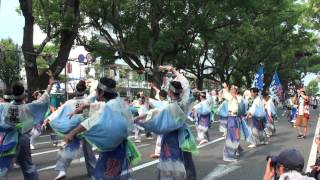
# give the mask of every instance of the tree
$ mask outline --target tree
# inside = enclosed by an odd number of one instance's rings
[[[78,33],[78,29],[80,21],[80,12],[79,8],[80,4],[80,0],[64,0],[66,1],[56,0],[51,1],[45,0],[19,0],[20,4],[20,8],[25,20],[22,49],[25,60],[25,66],[29,96],[31,96],[32,92],[39,88],[43,88],[47,85],[48,77],[46,73],[39,73],[36,59],[43,51],[48,42],[52,41],[58,45],[59,49],[58,54],[54,61],[50,64],[49,68],[55,77],[59,77],[58,76],[65,66],[71,49],[74,44],[74,41]],[[37,48],[33,43],[33,30],[34,24],[37,24],[47,35],[41,44]]]
[[[112,63],[118,58],[122,58],[133,70],[143,70],[146,68],[152,68],[156,84],[160,84],[160,74],[158,66],[168,62],[182,50],[182,44],[191,38],[195,38],[193,25],[195,21],[194,17],[199,11],[203,1],[194,1],[190,0],[184,1],[173,1],[151,0],[144,1],[140,0],[136,1],[123,0],[115,1],[113,0],[99,1],[86,0],[82,2],[82,10],[88,19],[83,28],[94,29],[98,31],[96,35],[94,35],[90,38],[80,37],[78,40],[79,44],[84,45],[88,51],[94,51],[95,56],[100,56]]]
[[[17,49],[17,45],[15,45],[11,39],[5,39],[0,41],[0,78],[5,84],[7,88],[12,86],[11,85],[16,81],[20,80],[20,65],[19,63],[21,62],[20,55]]]
[[[319,91],[319,83],[315,80],[311,80],[306,87],[306,94],[309,96],[315,96]]]

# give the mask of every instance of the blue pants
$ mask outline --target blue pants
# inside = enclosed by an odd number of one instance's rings
[[[90,176],[92,175],[95,168],[96,162],[96,158],[94,152],[92,151],[92,147],[87,142],[83,140],[83,145],[82,143],[84,157],[88,175]],[[60,171],[66,171],[67,169],[70,165],[73,159],[66,159],[59,156],[57,161],[55,170]]]
[[[16,160],[18,164],[20,164],[23,175],[25,180],[39,180],[38,175],[36,167],[32,162],[30,146],[30,140],[28,135],[26,134],[24,134],[19,136],[19,142],[17,155]]]

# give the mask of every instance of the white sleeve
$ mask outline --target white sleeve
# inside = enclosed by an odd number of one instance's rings
[[[230,92],[226,91],[228,90],[223,89],[223,97],[228,101],[230,101],[232,98],[232,94],[231,96]]]
[[[91,103],[90,105],[89,114],[89,118],[88,118],[82,122],[81,123],[82,126],[87,130],[91,128],[95,123],[98,118],[99,114],[100,116],[102,112],[105,104],[105,102],[98,102],[94,103]]]
[[[180,98],[181,98],[181,100],[179,104],[182,104],[180,105],[184,106],[184,110],[187,110],[188,108],[190,96],[190,86],[189,82],[186,77],[185,78],[182,74],[178,73],[177,72],[177,77],[173,80],[178,81],[180,82],[183,89],[183,91]]]
[[[255,99],[252,104],[248,111],[251,115],[255,115],[254,114],[257,104],[257,100]]]
[[[41,94],[41,97],[35,101],[33,102],[38,103],[48,103],[50,100],[50,96],[46,90],[42,96]]]

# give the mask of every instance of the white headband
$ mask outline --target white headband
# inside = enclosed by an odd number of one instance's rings
[[[114,90],[114,88],[111,88],[105,85],[100,82],[98,84],[98,88],[106,92],[111,93],[116,93]]]
[[[169,90],[175,93],[182,93],[182,89],[176,89],[170,82],[169,89]]]
[[[6,99],[12,99],[12,96],[8,95],[3,95],[3,98]]]
[[[17,96],[14,95],[12,96],[14,100],[21,100],[25,98],[25,93],[22,94]]]

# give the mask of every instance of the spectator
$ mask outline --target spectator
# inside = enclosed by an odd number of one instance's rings
[[[279,177],[279,180],[316,180],[312,177],[309,177],[302,174],[302,173],[304,166],[304,159],[302,155],[298,150],[294,149],[287,149],[283,151],[277,156],[273,156],[269,158],[267,163],[265,173],[263,179],[264,180],[271,180],[274,178]]]
[[[311,176],[317,179],[318,180],[320,180],[320,136],[318,136],[317,138],[316,136],[315,142],[317,145],[317,156],[316,160],[315,165],[313,165],[310,167],[312,171],[311,170],[310,176]]]
[[[309,98],[305,93],[304,89],[302,87],[299,91],[298,89],[298,112],[296,122],[295,124],[298,132],[298,134],[297,138],[300,139],[306,139],[307,131],[309,116],[309,106],[310,102]],[[303,134],[301,131],[301,127],[303,127]]]

